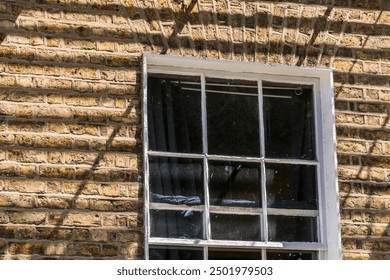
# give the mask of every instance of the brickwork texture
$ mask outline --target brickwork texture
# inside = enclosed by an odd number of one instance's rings
[[[0,0],[0,259],[140,259],[144,258],[142,161],[141,54],[151,53],[276,64],[334,68],[335,97],[343,259],[390,259],[390,0],[258,0],[17,0]]]

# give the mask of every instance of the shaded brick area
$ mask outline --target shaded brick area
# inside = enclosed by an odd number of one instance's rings
[[[77,0],[1,0],[0,8],[0,257],[4,259],[83,258],[131,259],[143,258],[143,214],[141,96],[140,92],[141,72],[140,59],[143,53],[153,53],[278,64],[334,67],[335,97],[343,251],[345,259],[389,259],[390,229],[390,132],[389,107],[390,95],[390,6],[387,0],[342,1],[328,0],[317,1],[303,0],[276,1],[192,0]]]

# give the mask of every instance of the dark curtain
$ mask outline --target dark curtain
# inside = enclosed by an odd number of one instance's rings
[[[190,132],[191,128],[187,119],[189,115],[188,110],[188,101],[182,99],[187,98],[182,89],[180,80],[171,78],[150,76],[148,80],[148,130],[149,150],[165,152],[191,152]],[[150,157],[150,184],[151,201],[161,198],[176,204],[181,204],[186,202],[186,197],[192,198],[198,195],[196,187],[198,181],[202,181],[200,177],[202,170],[199,170],[199,162],[195,162],[198,170],[193,170],[193,160],[189,159],[182,159],[170,157],[157,156],[159,157]],[[198,221],[192,218],[193,214],[186,211],[181,212],[179,218],[177,211],[162,211],[157,215],[151,215],[152,220],[154,216],[159,221],[151,221],[155,224],[152,234],[154,236],[167,237],[180,237],[181,234],[191,235],[188,229],[198,230],[197,225]],[[179,259],[181,255],[174,253],[178,251],[173,250],[170,257]]]

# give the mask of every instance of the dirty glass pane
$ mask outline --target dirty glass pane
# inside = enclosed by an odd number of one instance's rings
[[[267,260],[314,260],[318,259],[317,254],[316,252],[300,251],[283,251],[271,250],[267,250]]]
[[[151,247],[149,250],[149,259],[152,260],[202,260],[203,258],[203,249],[201,248],[183,247],[174,247],[170,248],[170,247],[159,246],[157,247]]]
[[[317,223],[316,218],[312,217],[304,217],[282,216],[277,216],[270,215],[268,218],[268,223],[269,241],[275,241],[298,242],[318,242],[317,231]]]
[[[203,239],[203,229],[202,212],[196,212],[189,209],[181,211],[161,210],[150,210],[151,226],[151,236],[154,237],[177,238],[198,239]]]
[[[208,255],[208,259],[211,260],[261,260],[262,257],[261,250],[252,250],[232,249],[210,248],[209,247]]]
[[[259,207],[261,203],[260,172],[260,163],[251,163],[227,161],[209,161],[209,188],[210,204],[213,205],[229,206],[250,207]]]
[[[266,168],[267,204],[269,208],[307,209],[318,209],[318,201],[316,178],[316,166],[304,165],[280,164],[273,164],[267,163]]]
[[[210,213],[211,233],[211,238],[215,240],[231,240],[254,241],[260,241],[260,217],[255,215],[240,215],[224,214],[220,214]]]
[[[315,159],[315,143],[314,120],[312,89],[293,90],[283,89],[268,89],[266,84],[263,93],[264,98],[263,103],[265,134],[265,153],[266,157],[279,158]],[[287,84],[285,87],[289,87]]]
[[[213,79],[207,79],[206,84],[207,120],[208,136],[208,153],[213,154],[237,156],[248,156],[259,157],[259,120],[258,105],[257,82],[253,82]]]
[[[150,201],[162,203],[175,204],[198,205],[203,203],[204,194],[203,179],[203,160],[199,159],[174,158],[170,157],[149,157],[149,175],[150,197]]]
[[[202,153],[202,136],[201,113],[201,93],[200,78],[198,77],[151,74],[148,78],[148,127],[149,149],[155,151],[198,153]]]

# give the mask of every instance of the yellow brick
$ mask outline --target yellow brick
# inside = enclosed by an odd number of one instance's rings
[[[99,226],[100,224],[100,218],[98,214],[88,213],[69,213],[66,218],[64,222],[64,225],[75,226]]]

